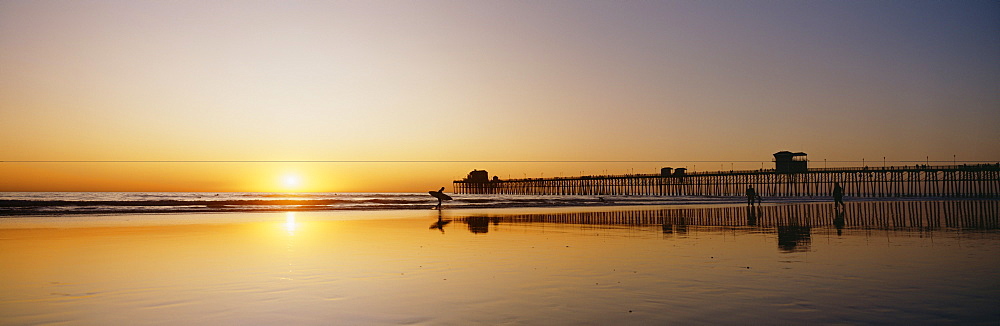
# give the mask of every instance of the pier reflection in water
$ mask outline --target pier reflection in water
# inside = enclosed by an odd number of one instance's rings
[[[776,235],[779,249],[784,252],[809,251],[812,233],[834,231],[840,237],[846,232],[853,232],[868,236],[872,235],[871,231],[900,231],[898,236],[924,236],[934,231],[1000,230],[1000,201],[990,200],[954,200],[950,201],[889,201],[851,202],[846,208],[838,209],[831,203],[796,204],[747,207],[740,206],[701,208],[648,208],[640,207],[606,211],[567,212],[536,214],[514,214],[472,215],[456,218],[467,225],[471,233],[489,233],[491,225],[524,225],[540,223],[574,224],[597,227],[632,227],[646,229],[651,226],[659,226],[664,235],[685,235],[692,226],[704,230],[744,233],[763,233]]]

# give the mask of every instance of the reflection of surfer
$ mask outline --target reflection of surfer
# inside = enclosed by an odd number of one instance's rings
[[[437,221],[438,222],[436,222],[430,226],[430,229],[437,229],[441,231],[441,233],[444,233],[444,226],[450,223],[452,221],[450,220],[443,220],[443,219],[439,217]]]
[[[442,192],[445,190],[445,187],[441,187],[440,190],[436,191],[429,191],[428,193],[432,196],[438,199],[438,203],[436,207],[437,209],[441,209],[443,200],[452,200],[452,197]]]
[[[437,229],[441,231],[441,233],[444,233],[444,226],[450,223],[452,221],[450,220],[443,220],[440,209],[438,212],[438,218],[437,222],[436,222],[430,226],[430,229]]]

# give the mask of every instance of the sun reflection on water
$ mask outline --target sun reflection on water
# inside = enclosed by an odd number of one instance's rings
[[[298,225],[296,221],[295,212],[286,212],[286,220],[284,224],[284,227],[287,232],[289,236],[294,236]]]

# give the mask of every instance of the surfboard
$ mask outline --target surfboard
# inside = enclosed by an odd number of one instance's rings
[[[444,192],[436,191],[429,191],[428,193],[434,197],[443,200],[453,200],[453,198],[448,195],[443,193]]]

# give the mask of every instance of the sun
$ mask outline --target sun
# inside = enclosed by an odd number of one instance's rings
[[[298,190],[302,185],[302,180],[300,176],[296,174],[286,174],[281,177],[281,183],[282,187],[286,190]]]

